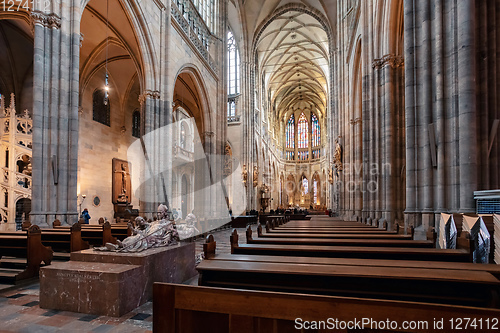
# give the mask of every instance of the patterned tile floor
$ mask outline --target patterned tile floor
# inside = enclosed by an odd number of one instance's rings
[[[97,332],[152,332],[152,303],[148,302],[131,312],[119,318],[112,317],[91,315],[63,311],[40,309],[39,304],[39,282],[16,288],[6,285],[0,285],[0,333],[15,332]],[[227,229],[213,233],[217,244],[217,253],[230,253],[229,236],[233,229]],[[198,239],[196,243],[196,254],[199,255],[202,251],[202,244],[205,239]],[[196,284],[197,279],[193,278],[187,283]],[[244,229],[238,229],[241,238],[244,234]]]

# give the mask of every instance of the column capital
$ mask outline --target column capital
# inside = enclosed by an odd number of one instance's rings
[[[148,99],[160,99],[161,95],[160,91],[145,90],[139,97],[138,100],[141,105],[142,106],[144,102]]]
[[[58,29],[62,28],[61,27],[61,18],[55,14],[54,13],[48,14],[44,13],[40,11],[34,11],[32,12],[31,13],[31,19],[33,28],[33,30],[35,25],[39,25],[45,27],[53,29],[53,28]]]
[[[390,66],[395,69],[398,68],[404,67],[404,59],[402,56],[398,56],[393,54],[388,54],[381,57],[383,58],[374,59],[372,65],[373,69],[379,69],[383,68],[387,66]]]
[[[212,131],[205,131],[201,134],[205,137],[209,137],[207,138],[213,137],[215,133]]]

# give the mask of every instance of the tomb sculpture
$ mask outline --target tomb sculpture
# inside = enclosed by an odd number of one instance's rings
[[[117,240],[117,244],[106,243],[104,247],[97,247],[93,250],[102,251],[127,252],[139,252],[147,249],[175,245],[179,239],[179,235],[175,225],[169,218],[168,208],[162,204],[158,208],[158,220],[151,222],[147,222],[141,217],[136,217],[135,222],[136,226],[133,231],[133,235],[126,238],[122,241]]]

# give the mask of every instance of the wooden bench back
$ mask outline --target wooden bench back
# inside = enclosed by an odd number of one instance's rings
[[[351,321],[355,318],[370,318],[376,322],[397,321],[401,324],[404,320],[426,321],[430,326],[404,330],[408,332],[431,331],[437,314],[449,326],[449,319],[462,318],[475,318],[484,322],[500,316],[500,310],[457,306],[437,305],[422,303],[325,296],[318,296],[260,291],[251,291],[159,283],[153,283],[153,331],[169,333],[179,332],[186,333],[203,332],[207,333],[252,332],[257,333],[280,332],[301,332],[295,329],[296,318],[300,318],[304,321],[324,321],[332,317],[345,322]]]

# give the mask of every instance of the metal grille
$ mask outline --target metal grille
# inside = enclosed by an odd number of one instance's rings
[[[492,214],[496,213],[499,214],[500,212],[500,199],[486,199],[482,200],[477,200],[477,214]]]

